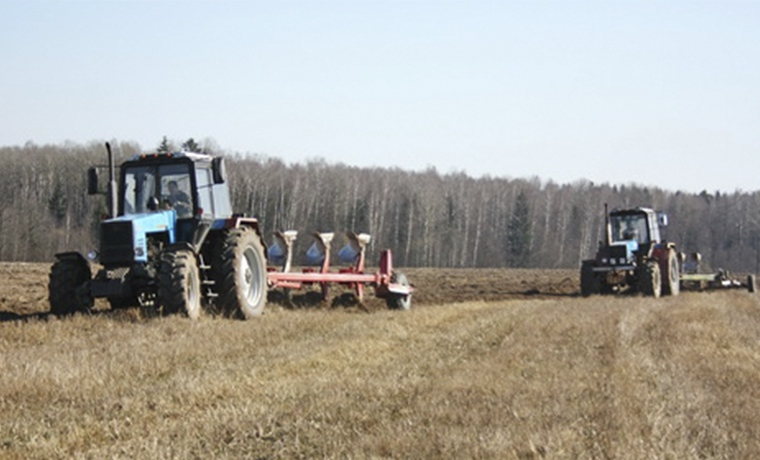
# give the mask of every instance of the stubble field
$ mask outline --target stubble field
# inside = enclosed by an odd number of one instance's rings
[[[263,317],[247,322],[205,317],[195,323],[178,316],[159,317],[137,309],[58,318],[46,315],[47,264],[0,264],[0,458],[315,458],[714,459],[760,458],[760,346],[760,299],[743,291],[692,293],[655,300],[636,296],[580,298],[575,270],[475,270],[407,269],[416,290],[411,312],[388,311],[374,298],[362,305],[298,303],[293,307],[271,304]]]

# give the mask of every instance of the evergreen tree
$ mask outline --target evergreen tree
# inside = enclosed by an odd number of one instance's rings
[[[527,267],[530,263],[532,247],[532,226],[530,214],[530,208],[527,196],[522,190],[516,198],[514,211],[508,222],[507,245],[508,265],[512,267]]]
[[[167,153],[171,151],[172,150],[168,140],[166,136],[163,136],[163,138],[157,150],[158,153]]]
[[[68,211],[68,200],[63,189],[61,182],[56,182],[51,196],[48,201],[48,209],[55,222],[58,226],[62,225],[66,219]]]
[[[182,144],[182,150],[190,152],[200,153],[202,152],[202,148],[201,147],[193,138],[190,138]]]

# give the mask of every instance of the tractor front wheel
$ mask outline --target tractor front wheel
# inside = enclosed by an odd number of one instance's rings
[[[89,265],[85,259],[80,257],[63,257],[58,259],[52,267],[49,277],[49,292],[50,312],[56,315],[65,315],[88,310],[93,304],[92,299],[83,295],[80,288],[91,279],[91,271]]]
[[[598,276],[594,273],[593,269],[595,265],[595,261],[591,260],[584,260],[582,264],[580,276],[581,288],[581,294],[584,298],[601,292],[601,281]]]
[[[229,314],[245,319],[249,319],[262,314],[267,298],[267,278],[265,253],[259,235],[252,229],[239,228],[231,230],[223,236],[214,269],[220,304]]]
[[[189,249],[173,249],[169,248],[161,254],[161,261],[158,278],[158,294],[159,302],[168,313],[184,312],[189,318],[194,320],[200,318],[201,308],[201,286],[198,266],[195,255]]]
[[[640,290],[644,295],[659,298],[662,291],[662,281],[660,267],[656,261],[648,261],[641,270],[639,282],[640,284]]]

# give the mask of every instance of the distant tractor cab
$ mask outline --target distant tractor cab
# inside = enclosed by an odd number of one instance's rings
[[[668,224],[667,216],[648,208],[639,208],[608,211],[605,205],[605,242],[600,242],[595,258],[590,260],[583,260],[581,268],[581,295],[586,296],[594,294],[608,294],[626,291],[641,292],[646,295],[658,297],[662,294],[669,295],[678,295],[680,287],[679,260],[674,243],[667,242],[662,239],[660,230]]]
[[[93,278],[88,260],[77,252],[58,253],[50,274],[49,297],[52,314],[63,314],[89,309],[96,298],[106,298],[113,309],[131,306],[158,306],[170,312],[183,312],[193,319],[199,316],[202,302],[213,303],[229,315],[247,318],[260,314],[266,301],[267,277],[264,245],[257,220],[232,214],[223,160],[209,155],[186,152],[137,155],[122,164],[117,187],[112,152],[107,144],[109,156],[108,206],[110,216],[100,223],[100,251],[90,253],[90,259],[103,266]],[[99,168],[88,170],[88,193],[100,193]]]

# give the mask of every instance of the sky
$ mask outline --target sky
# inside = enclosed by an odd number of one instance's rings
[[[536,178],[562,184],[583,180],[618,185],[636,184],[676,191],[757,191],[760,183],[760,1],[652,1],[482,1],[478,0],[230,1],[78,1],[0,0],[0,146],[112,140],[137,142],[145,151],[156,148],[164,136],[179,143],[190,137],[229,152],[264,155],[296,164],[320,158],[333,163],[469,174],[474,177]]]

